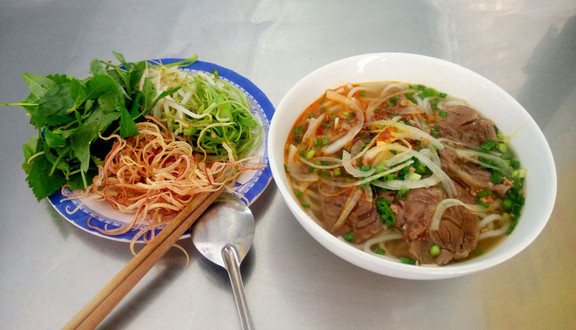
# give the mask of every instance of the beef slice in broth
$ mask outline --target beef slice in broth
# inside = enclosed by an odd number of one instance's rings
[[[343,225],[338,228],[331,230],[339,217],[348,199],[348,194],[341,194],[336,196],[322,196],[321,200],[323,216],[319,218],[325,219],[324,225],[326,229],[336,236],[340,236],[349,233],[355,234],[352,243],[358,244],[365,241],[385,228],[376,209],[371,201],[368,201],[363,194],[348,216]]]

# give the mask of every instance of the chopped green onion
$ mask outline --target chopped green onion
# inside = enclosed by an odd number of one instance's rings
[[[502,153],[507,153],[509,149],[507,145],[506,144],[506,143],[501,142],[499,143],[498,144],[498,150]]]
[[[446,98],[447,96],[447,94],[445,93],[440,93],[437,95],[441,98]]]
[[[302,196],[302,192],[297,190],[297,191],[294,192],[295,196],[298,198],[300,198]]]
[[[303,203],[301,204],[303,208],[310,208],[310,204],[306,203]]]
[[[341,171],[340,168],[335,168],[334,171],[333,170],[335,176],[341,175]]]
[[[495,171],[491,173],[491,182],[495,184],[499,184],[502,183],[503,180],[501,174],[499,172]]]
[[[525,178],[527,173],[527,169],[523,168],[522,169],[514,170],[513,169],[512,173],[511,173],[513,177],[518,178]]]
[[[310,113],[309,116],[309,118],[314,118],[315,117],[314,113]]]
[[[397,96],[392,96],[391,98],[390,96],[390,101],[394,103],[396,103],[399,99],[399,97]]]
[[[478,192],[477,196],[480,198],[487,196],[492,195],[492,191],[490,190],[485,190]]]
[[[362,171],[369,171],[371,169],[370,165],[362,165],[361,168]]]
[[[305,158],[307,159],[311,159],[315,154],[315,150],[313,149],[306,151],[304,155]]]
[[[477,249],[473,251],[473,253],[475,256],[479,256],[483,254],[485,252],[481,249]]]
[[[440,117],[446,118],[447,116],[447,112],[443,111],[439,111],[439,113],[438,113]]]
[[[361,91],[360,94],[360,96],[366,96],[367,95],[366,91]]]
[[[489,208],[489,204],[483,202],[478,200],[479,201],[476,201],[477,204],[485,208]]]
[[[414,259],[410,258],[403,257],[399,257],[399,259],[402,263],[407,264],[415,265],[416,263],[416,261]]]
[[[347,241],[352,242],[354,239],[354,233],[350,232],[344,235],[344,239]]]
[[[376,247],[374,251],[377,254],[383,255],[385,254],[385,250],[384,249],[380,247]]]
[[[327,145],[329,141],[327,137],[323,137],[322,140],[322,145]]]
[[[376,200],[376,209],[380,216],[380,219],[384,225],[388,228],[390,228],[395,225],[396,221],[395,216],[393,212],[390,207],[391,203],[387,199],[383,198],[379,198],[381,199]]]
[[[409,189],[400,189],[402,190],[398,190],[396,194],[396,199],[401,200],[405,200],[406,196],[406,195],[409,191]]]
[[[487,140],[489,141],[484,142],[480,147],[482,150],[487,152],[492,150],[496,145],[496,142],[492,140]]]
[[[413,172],[414,173],[409,173],[406,178],[407,179],[413,181],[417,181],[421,179],[422,175],[421,175],[417,173]]]
[[[434,257],[439,255],[440,253],[440,247],[438,245],[434,245],[430,247],[429,254]]]

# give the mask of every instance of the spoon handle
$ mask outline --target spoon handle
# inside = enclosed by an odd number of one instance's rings
[[[244,293],[244,289],[239,267],[239,258],[234,247],[227,245],[222,250],[222,255],[226,269],[228,273],[231,283],[236,303],[237,308],[241,321],[242,329],[254,329]]]

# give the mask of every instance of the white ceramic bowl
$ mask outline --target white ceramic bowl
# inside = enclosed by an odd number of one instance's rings
[[[555,166],[551,151],[543,134],[535,122],[523,107],[501,88],[487,79],[465,68],[443,60],[414,54],[394,53],[375,53],[346,58],[326,65],[309,74],[293,86],[280,102],[271,121],[269,138],[270,162],[274,180],[292,213],[309,234],[330,251],[351,263],[368,270],[388,276],[409,279],[437,279],[450,278],[469,274],[495,266],[513,257],[527,247],[539,234],[546,224],[552,211],[556,195],[557,184]],[[423,84],[457,97],[465,99],[484,116],[491,119],[506,136],[514,133],[511,143],[516,150],[522,166],[529,170],[525,184],[526,200],[522,215],[513,233],[494,250],[470,261],[439,267],[415,266],[369,254],[353,247],[335,237],[321,227],[305,213],[291,191],[284,168],[284,146],[293,124],[301,113],[327,89],[333,88],[349,83],[371,82],[372,81],[396,81]]]

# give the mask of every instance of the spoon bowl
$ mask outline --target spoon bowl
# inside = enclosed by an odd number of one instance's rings
[[[250,210],[241,200],[234,196],[227,195],[213,203],[198,220],[192,229],[191,237],[194,244],[199,252],[212,262],[226,269],[230,279],[238,311],[243,329],[252,329],[253,326],[246,302],[242,280],[239,268],[240,264],[252,246],[255,230],[254,218]]]

